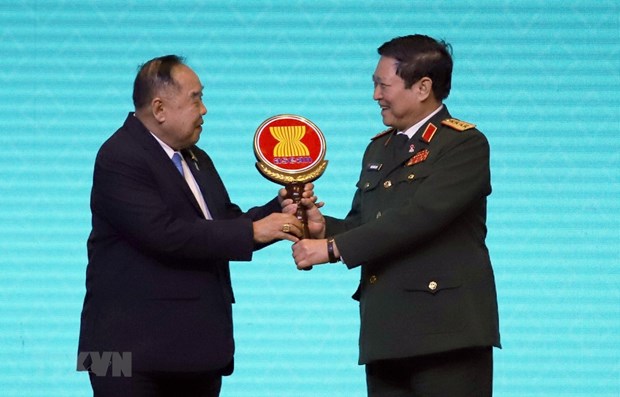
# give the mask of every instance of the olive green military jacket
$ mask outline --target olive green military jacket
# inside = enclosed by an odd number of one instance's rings
[[[365,364],[375,360],[410,357],[478,346],[500,346],[498,314],[494,276],[486,244],[486,198],[491,192],[488,142],[484,135],[471,124],[452,119],[446,107],[434,116],[394,155],[394,131],[390,130],[375,136],[364,154],[362,169],[350,212],[344,220],[326,217],[326,235],[334,237],[342,258],[349,268],[361,267],[361,281],[354,298],[359,300],[361,320],[359,364]]]

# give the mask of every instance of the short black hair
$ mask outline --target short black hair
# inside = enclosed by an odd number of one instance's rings
[[[423,77],[429,77],[433,82],[433,92],[436,100],[442,100],[448,97],[451,87],[451,77],[453,68],[452,51],[451,45],[442,40],[437,40],[425,35],[416,34],[401,37],[397,37],[385,43],[378,48],[378,53],[382,56],[393,58],[397,60],[397,67],[396,74],[405,81],[405,87],[409,88]]]
[[[160,89],[177,86],[171,74],[174,67],[180,65],[184,65],[185,58],[177,55],[167,55],[152,59],[140,66],[134,82],[133,95],[133,101],[135,109],[139,109],[148,104]]]

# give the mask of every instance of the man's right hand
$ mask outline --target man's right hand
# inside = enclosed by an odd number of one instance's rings
[[[268,243],[275,240],[284,239],[288,240],[294,243],[297,242],[302,235],[302,225],[295,215],[283,213],[274,213],[253,223],[254,241],[258,243]]]

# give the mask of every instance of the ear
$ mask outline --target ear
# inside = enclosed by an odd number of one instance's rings
[[[163,100],[159,97],[155,97],[151,102],[151,111],[153,115],[153,116],[159,123],[163,123],[165,120],[165,113],[164,109]]]
[[[433,83],[431,79],[428,77],[424,77],[418,81],[418,93],[420,96],[420,100],[424,101],[425,100],[429,98],[429,96],[433,95],[433,91],[432,88]]]

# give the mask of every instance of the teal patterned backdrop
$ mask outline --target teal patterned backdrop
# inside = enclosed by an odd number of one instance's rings
[[[279,188],[256,172],[252,150],[253,132],[264,119],[278,113],[297,113],[314,121],[327,136],[329,166],[316,188],[330,215],[344,216],[349,208],[363,151],[370,138],[383,128],[377,105],[372,101],[372,74],[377,61],[376,47],[393,37],[418,32],[445,39],[453,44],[455,64],[453,90],[446,103],[455,117],[477,124],[491,142],[493,191],[489,201],[488,240],[497,279],[504,350],[495,350],[495,395],[509,397],[538,396],[620,396],[620,94],[620,7],[617,1],[388,0],[206,1],[58,1],[14,0],[0,3],[0,396],[86,396],[90,391],[86,374],[75,372],[78,327],[84,288],[92,167],[97,148],[123,121],[131,106],[132,82],[138,65],[152,57],[172,53],[184,55],[205,84],[205,102],[209,111],[200,143],[213,157],[234,201],[245,209],[270,199]],[[296,271],[287,242],[280,242],[256,254],[253,263],[232,263],[237,350],[235,375],[225,379],[222,396],[345,397],[365,395],[363,367],[357,366],[358,305],[350,299],[360,275],[341,266],[317,267],[311,272]]]

